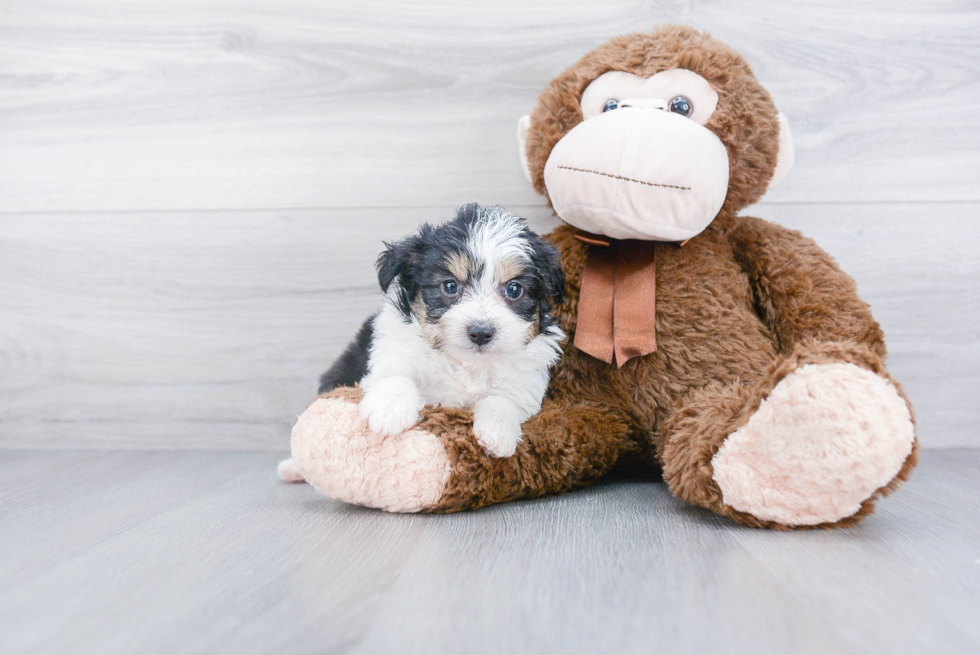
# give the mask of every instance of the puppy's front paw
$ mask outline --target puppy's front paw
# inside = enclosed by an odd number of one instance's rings
[[[367,422],[372,432],[386,436],[399,434],[413,427],[420,420],[420,411],[423,406],[416,387],[409,380],[407,385],[399,380],[392,379],[383,382],[365,391],[359,406],[359,416]]]
[[[360,404],[359,411],[361,418],[368,422],[371,431],[386,436],[396,435],[413,427],[420,419],[419,409],[413,399],[396,396],[390,396],[379,394],[366,394]]]
[[[517,445],[521,439],[521,425],[520,416],[516,408],[510,402],[499,399],[486,399],[479,402],[474,409],[474,425],[473,430],[478,442],[488,454],[494,457],[510,457],[515,453]]]

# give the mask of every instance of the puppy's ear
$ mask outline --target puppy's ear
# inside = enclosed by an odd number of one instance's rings
[[[565,294],[565,276],[561,265],[560,256],[556,248],[539,237],[534,236],[531,240],[533,250],[532,263],[538,271],[544,294],[550,298],[556,306],[562,304]]]
[[[403,276],[414,260],[422,251],[422,239],[416,234],[394,243],[385,242],[386,250],[379,255],[376,264],[378,279],[382,291],[386,293],[396,277]],[[424,225],[423,230],[430,226]]]
[[[376,266],[380,287],[385,294],[394,280],[401,272],[404,268],[407,262],[406,257],[406,253],[402,252],[399,243],[392,244],[385,242],[386,250],[381,253],[377,259]]]

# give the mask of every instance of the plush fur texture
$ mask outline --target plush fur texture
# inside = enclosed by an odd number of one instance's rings
[[[793,527],[848,527],[870,514],[878,497],[888,495],[907,479],[917,462],[917,442],[913,442],[910,453],[893,479],[879,488],[861,503],[858,512],[837,521],[812,525],[799,525],[768,520],[734,508],[723,501],[723,493],[714,478],[712,463],[714,457],[729,435],[748,423],[761,404],[784,378],[809,364],[851,363],[874,373],[888,382],[902,398],[911,412],[911,408],[901,388],[885,371],[882,357],[862,344],[826,343],[808,341],[795,345],[790,355],[774,360],[758,384],[750,385],[713,383],[689,393],[664,425],[664,431],[670,437],[659,444],[661,450],[659,458],[664,464],[664,478],[673,494],[682,499],[733,519],[748,526],[781,529]]]
[[[450,471],[439,498],[421,508],[416,500],[406,503],[426,511],[453,511],[573,489],[596,480],[618,463],[659,466],[672,495],[746,525],[779,529],[850,526],[871,512],[876,499],[898,487],[917,462],[912,410],[900,387],[886,372],[884,335],[851,280],[823,250],[800,233],[736,213],[762,196],[776,167],[780,126],[773,103],[740,55],[705,35],[684,27],[665,27],[650,34],[623,36],[597,48],[556,78],[541,95],[530,122],[526,154],[535,188],[545,194],[543,170],[552,147],[583,118],[579,102],[584,87],[601,74],[614,69],[646,77],[671,68],[688,68],[705,78],[719,94],[718,106],[705,125],[726,145],[730,166],[729,189],[723,207],[712,223],[688,244],[656,243],[656,351],[615,368],[570,346],[554,371],[542,410],[523,425],[523,440],[513,457],[495,460],[482,452],[472,433],[472,412],[428,406],[415,429],[435,439]],[[560,251],[566,278],[566,298],[555,313],[558,321],[573,342],[581,277],[589,247],[574,237],[578,231],[566,224],[548,236]],[[392,450],[384,471],[411,469],[426,477],[431,465]],[[346,449],[348,469],[355,470],[367,458]],[[340,396],[333,412],[349,412]],[[814,496],[801,504],[792,498],[795,493]],[[845,404],[838,387],[854,392]],[[767,503],[772,489],[781,497],[771,506]],[[810,414],[817,423],[800,426]],[[765,444],[778,450],[765,455]],[[798,414],[794,404],[804,395]]]
[[[359,415],[357,403],[361,393],[352,389],[340,389],[329,399],[320,398],[310,406],[293,428],[291,440],[294,468],[323,495],[353,503],[395,512],[415,512],[435,504],[443,497],[451,471],[450,462],[438,438],[431,433],[418,429],[409,430],[398,438],[386,438],[370,430],[367,424]],[[356,467],[349,466],[352,460],[358,462]]]
[[[356,413],[361,390],[340,388],[322,395],[303,415],[292,432],[292,450],[296,468],[325,496],[343,501],[393,511],[451,512],[570,490],[597,479],[610,469],[622,453],[631,451],[627,425],[598,405],[545,401],[541,411],[523,425],[525,435],[533,435],[533,441],[522,440],[514,457],[496,458],[487,455],[473,436],[473,412],[461,408],[424,407],[420,421],[409,431],[396,437],[383,438],[371,432]],[[443,463],[448,463],[446,479],[439,476]],[[289,470],[286,461],[280,464],[280,471]]]
[[[724,504],[766,520],[795,525],[829,524],[857,513],[862,502],[895,477],[910,454],[915,438],[910,412],[895,388],[882,378],[851,363],[804,365],[779,382],[746,424],[731,434],[712,459],[713,476],[721,491]]]

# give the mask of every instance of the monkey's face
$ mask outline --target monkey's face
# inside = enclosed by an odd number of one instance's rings
[[[644,78],[625,72],[606,72],[588,85],[581,98],[582,121],[556,144],[545,164],[545,183],[554,208],[564,221],[582,229],[620,239],[683,241],[701,232],[721,210],[727,192],[729,171],[727,150],[716,135],[704,127],[717,106],[718,96],[703,77],[685,69],[672,69]]]
[[[650,36],[634,35],[616,40],[591,53],[552,83],[542,96],[533,116],[521,119],[518,134],[526,171],[541,191],[542,185],[558,217],[583,230],[620,239],[682,241],[697,235],[710,224],[730,199],[727,210],[736,210],[753,201],[788,170],[792,160],[792,144],[783,119],[738,54],[689,28],[672,28]]]

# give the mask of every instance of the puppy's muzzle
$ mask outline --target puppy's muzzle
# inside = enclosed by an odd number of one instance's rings
[[[488,323],[474,323],[468,326],[467,331],[470,340],[478,346],[482,346],[490,342],[495,333],[494,327]]]

